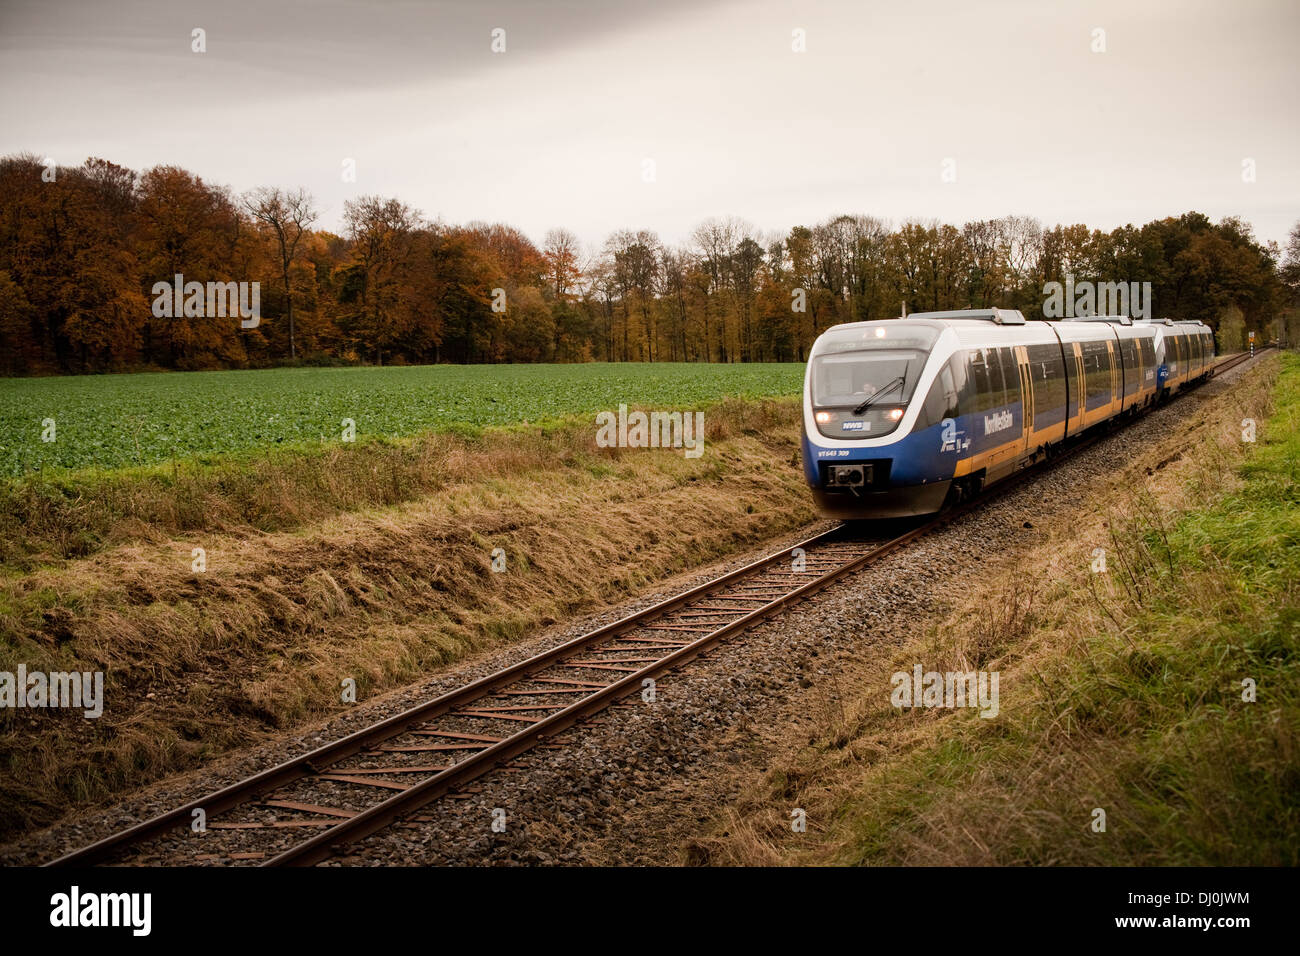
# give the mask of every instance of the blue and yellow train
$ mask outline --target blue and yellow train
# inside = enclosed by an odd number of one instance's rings
[[[1050,455],[1064,441],[1103,423],[1135,414],[1212,373],[1215,340],[1204,323],[1105,316],[1072,320],[1027,322],[1018,310],[989,309],[918,313],[905,318],[836,325],[814,342],[805,377],[803,455],[806,477],[822,513],[844,519],[900,517],[932,513]]]

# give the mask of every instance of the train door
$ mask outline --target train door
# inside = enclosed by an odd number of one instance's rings
[[[1111,400],[1109,414],[1114,414],[1118,409],[1116,405],[1117,400],[1122,406],[1122,369],[1119,355],[1117,353],[1115,339],[1108,339],[1106,343],[1110,374],[1110,382]]]
[[[1030,441],[1034,426],[1035,416],[1035,399],[1031,369],[1029,364],[1028,349],[1024,346],[1016,346],[1013,350],[1020,377],[1022,401],[1022,434],[1026,451],[1030,446]]]
[[[1072,365],[1076,380],[1076,385],[1074,391],[1077,398],[1074,404],[1077,419],[1070,433],[1076,433],[1083,430],[1085,426],[1086,390],[1086,379],[1081,344],[1075,341],[1071,346],[1073,357]]]

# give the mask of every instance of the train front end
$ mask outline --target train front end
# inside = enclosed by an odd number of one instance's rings
[[[956,395],[939,378],[953,349],[953,337],[940,322],[895,320],[837,325],[821,335],[812,347],[805,379],[802,447],[805,476],[821,513],[839,519],[895,518],[931,514],[941,509],[948,492],[957,458],[953,444],[951,415],[956,415]]]

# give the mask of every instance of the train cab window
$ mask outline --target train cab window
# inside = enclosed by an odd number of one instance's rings
[[[815,356],[812,361],[813,404],[819,407],[855,406],[878,394],[882,402],[905,404],[909,401],[925,359],[925,354],[912,350],[877,349],[842,352]]]

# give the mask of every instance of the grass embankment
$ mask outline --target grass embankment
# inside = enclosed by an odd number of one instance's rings
[[[272,731],[340,711],[340,681],[354,677],[362,700],[483,649],[508,643],[542,625],[628,597],[671,574],[689,570],[813,519],[796,461],[798,400],[726,402],[705,410],[705,454],[693,460],[678,450],[596,449],[592,423],[487,431],[476,438],[443,434],[314,453],[293,452],[208,466],[194,464],[84,481],[68,496],[55,486],[26,484],[11,494],[7,547],[18,552],[0,583],[0,671],[104,670],[106,709],[98,721],[58,711],[0,710],[0,836],[9,836],[265,737]],[[29,532],[19,548],[12,510],[17,507]],[[191,570],[196,546],[206,550],[206,572]],[[490,570],[493,549],[505,551],[505,573]]]
[[[761,793],[726,811],[715,835],[692,848],[694,860],[733,863],[953,864],[1295,865],[1300,862],[1300,374],[1300,357],[1290,353],[1250,373],[1233,391],[1206,402],[1202,424],[1180,448],[1139,465],[1129,490],[1092,504],[1093,516],[1056,530],[1050,542],[1002,567],[998,577],[971,589],[969,604],[918,636],[891,661],[872,662],[861,693],[836,717],[826,717],[813,745],[768,772]],[[919,663],[928,671],[999,671],[1001,707],[996,719],[980,718],[974,709],[896,709],[890,705],[890,675]],[[807,809],[808,833],[791,833],[791,807]],[[1245,417],[1259,421],[1257,444],[1241,440]],[[1093,548],[1107,549],[1106,573],[1092,572]],[[1093,830],[1097,809],[1105,810],[1105,832]],[[1243,699],[1247,679],[1257,688],[1254,702]]]

